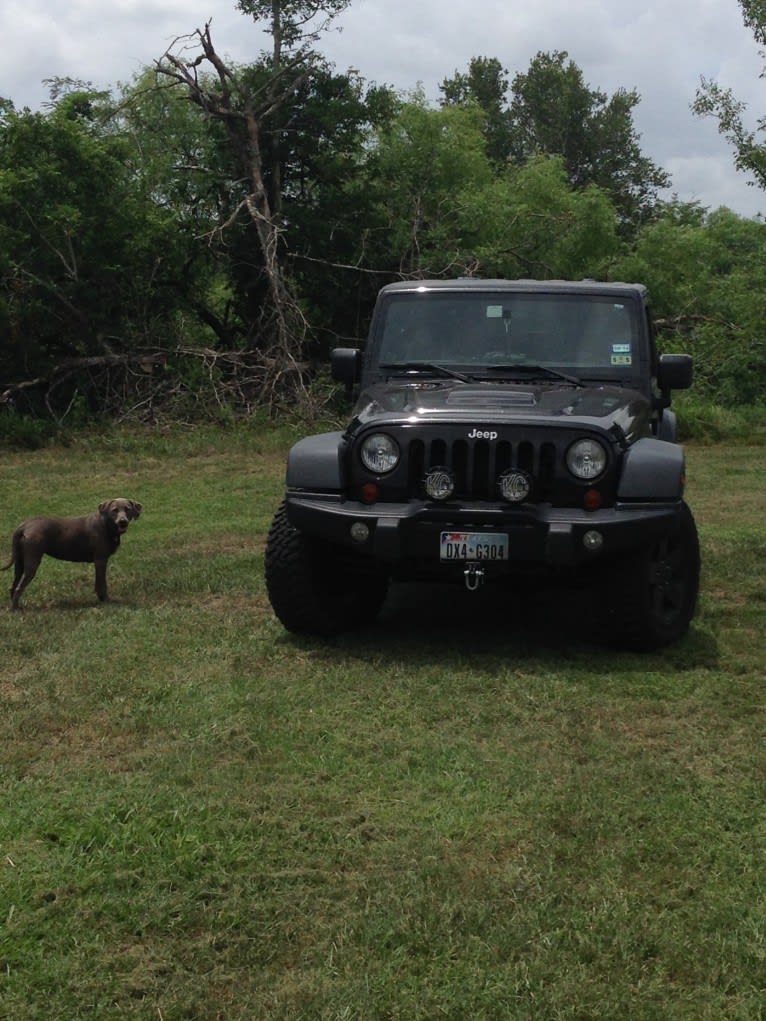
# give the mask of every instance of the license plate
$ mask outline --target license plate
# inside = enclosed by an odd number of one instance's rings
[[[459,532],[442,532],[440,544],[440,559],[444,561],[508,561],[508,536],[504,534]]]

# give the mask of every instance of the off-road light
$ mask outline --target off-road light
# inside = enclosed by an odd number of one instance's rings
[[[526,473],[515,469],[511,469],[503,473],[499,479],[499,486],[502,497],[507,501],[513,503],[520,503],[527,499],[531,490],[531,479]]]
[[[361,459],[365,467],[374,474],[384,474],[393,470],[399,462],[400,456],[399,446],[393,438],[383,433],[377,433],[369,436],[362,443],[360,453]]]
[[[351,525],[350,532],[351,539],[356,543],[361,544],[367,541],[370,535],[370,530],[368,525],[363,522],[356,522]]]
[[[584,480],[593,480],[602,474],[606,467],[607,461],[607,454],[603,445],[597,440],[588,438],[578,440],[569,447],[566,454],[566,463],[569,470],[576,478]]]
[[[596,530],[588,530],[582,537],[583,544],[586,550],[590,552],[597,552],[602,548],[604,540],[602,533]]]
[[[455,478],[449,469],[445,468],[436,467],[429,470],[425,477],[424,482],[425,491],[429,498],[442,501],[449,499],[453,494],[455,490]]]

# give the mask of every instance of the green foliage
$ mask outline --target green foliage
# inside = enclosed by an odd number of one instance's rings
[[[282,235],[286,271],[293,282],[310,325],[313,343],[311,353],[327,353],[319,339],[327,332],[332,338],[347,332],[358,337],[360,306],[367,311],[374,300],[376,287],[352,269],[358,257],[359,238],[372,228],[373,196],[358,186],[368,153],[368,142],[374,131],[390,123],[401,105],[390,89],[367,85],[356,75],[334,73],[329,67],[317,62],[296,91],[270,119],[263,133],[266,187],[280,189],[279,206],[284,224]],[[222,252],[227,258],[234,297],[241,303],[238,312],[247,322],[257,318],[262,269],[253,256],[252,229],[237,230],[222,238]],[[254,83],[263,77],[263,66],[250,69],[244,79]],[[356,299],[349,303],[349,291]]]
[[[295,51],[315,41],[327,25],[331,21],[348,7],[352,0],[237,0],[238,8],[258,21],[265,21],[268,25],[276,48]]]
[[[612,200],[625,233],[630,233],[650,214],[656,203],[658,189],[669,186],[670,177],[642,153],[633,122],[633,111],[640,99],[638,93],[621,89],[611,96],[587,86],[580,68],[564,52],[538,53],[526,72],[515,74],[510,86],[510,102],[505,101],[509,78],[497,59],[473,58],[465,75],[458,72],[440,85],[446,104],[475,103],[484,112],[487,152],[498,165],[511,161],[519,166],[542,155],[561,158],[569,183],[577,189],[595,185],[604,190]]]
[[[641,231],[631,252],[614,262],[610,271],[612,278],[640,280],[648,285],[660,334],[660,344],[666,350],[688,350],[695,358],[695,395],[732,407],[766,402],[766,321],[761,297],[766,287],[766,228],[758,221],[745,219],[724,208],[709,214],[671,204],[660,217]]]
[[[471,224],[476,235],[475,250],[479,275],[506,277],[527,277],[576,279],[589,275],[598,276],[617,248],[614,211],[607,197],[595,187],[577,193],[567,184],[565,171],[559,159],[542,158],[518,169],[510,168],[503,179],[496,180],[483,192],[467,197],[463,212],[466,224]]]
[[[650,212],[656,200],[657,190],[671,183],[668,175],[642,154],[632,119],[633,111],[640,98],[636,92],[620,89],[612,96],[588,86],[579,67],[563,52],[537,53],[527,72],[515,76],[512,83],[512,99],[509,107],[513,153],[516,159],[526,159],[540,152],[561,155],[571,184],[576,187],[594,184],[609,192],[622,220],[634,227]]]
[[[395,119],[380,132],[365,163],[362,176],[349,187],[354,195],[360,190],[372,196],[374,227],[364,239],[365,249],[378,264],[399,272],[436,276],[459,270],[462,251],[471,245],[463,232],[462,205],[469,195],[491,186],[493,175],[485,153],[481,117],[474,108],[455,107],[434,110],[414,96],[412,101],[404,104]]]
[[[725,442],[737,442],[753,445],[766,445],[766,405],[741,405],[725,406],[700,399],[699,397],[684,394],[673,400],[677,415],[680,440],[706,444]]]
[[[22,414],[4,407],[0,412],[0,448],[11,449],[34,450],[41,448],[56,438],[61,438],[58,429],[51,424],[37,417]]]
[[[0,396],[11,384],[39,379],[42,385],[14,390],[20,409],[71,422],[114,412],[119,391],[127,408],[144,401],[148,385],[162,384],[183,417],[232,416],[239,408],[220,396],[228,382],[252,404],[251,391],[179,357],[167,359],[162,372],[131,362],[124,390],[113,381],[111,365],[68,372],[71,361],[191,347],[261,356],[269,347],[263,320],[272,282],[256,220],[246,211],[254,190],[246,156],[253,141],[238,114],[279,97],[255,132],[263,189],[273,222],[273,249],[284,286],[295,299],[291,323],[297,333],[308,323],[304,378],[320,375],[330,346],[356,343],[364,336],[380,285],[404,277],[463,275],[625,279],[648,283],[663,350],[690,350],[696,361],[695,397],[724,407],[757,406],[766,401],[766,314],[759,299],[766,289],[764,225],[724,209],[710,212],[695,203],[657,202],[668,176],[641,152],[633,121],[639,95],[622,88],[611,95],[591,87],[565,51],[536,54],[525,71],[510,75],[497,58],[477,57],[441,84],[442,104],[437,109],[416,92],[403,98],[352,73],[337,74],[314,49],[323,29],[349,5],[346,0],[239,0],[241,12],[261,22],[272,36],[273,50],[246,67],[229,66],[235,118],[210,118],[189,100],[189,89],[148,69],[114,96],[70,79],[51,80],[51,100],[44,113],[17,112],[9,101],[0,101]],[[714,114],[735,143],[738,164],[766,182],[763,146],[734,97],[713,85],[700,90],[697,112]],[[764,0],[741,0],[743,15],[758,39],[764,37]],[[214,96],[217,80],[194,69],[209,96]],[[108,401],[102,388],[105,378],[114,384]],[[21,417],[6,428],[25,430]]]
[[[483,112],[485,120],[484,127],[488,156],[497,165],[502,166],[507,162],[511,149],[510,129],[506,98],[509,82],[506,72],[496,58],[479,57],[471,59],[467,74],[456,71],[452,79],[445,79],[440,86],[443,105],[464,105],[476,103]]]
[[[745,24],[752,30],[756,40],[761,45],[766,45],[766,2],[763,0],[738,0],[742,9]]]
[[[155,342],[163,335],[161,322],[170,307],[162,283],[167,264],[176,252],[173,212],[151,202],[130,170],[130,148],[125,137],[110,131],[88,97],[66,94],[49,114],[12,113],[4,119],[0,136],[0,377],[33,378],[61,359],[126,349],[150,335]]]
[[[692,108],[700,116],[710,116],[717,119],[720,133],[727,139],[734,151],[736,167],[751,174],[761,188],[766,187],[766,144],[761,140],[766,127],[766,117],[759,117],[753,130],[745,122],[746,105],[737,99],[732,91],[713,79],[703,77]],[[763,0],[739,0],[746,26],[751,29],[757,42],[761,45],[766,44],[766,5]]]
[[[373,250],[376,261],[401,272],[418,276],[472,275],[495,276],[580,276],[597,271],[616,251],[615,217],[608,198],[596,188],[576,191],[569,186],[560,160],[542,159],[497,175],[487,154],[482,133],[482,115],[476,106],[446,106],[436,111],[416,97],[404,105],[390,127],[379,134],[358,187],[376,196],[377,232],[372,239],[365,238],[365,251]]]
[[[164,250],[162,266],[154,281],[169,297],[173,320],[169,325],[173,334],[187,343],[234,348],[240,346],[250,330],[247,318],[242,318],[230,272],[235,260],[226,258],[217,232],[222,221],[230,217],[241,196],[233,190],[239,175],[227,157],[225,132],[219,123],[203,121],[182,89],[152,70],[148,70],[123,89],[111,127],[127,144],[130,175],[149,207],[172,216],[173,234]]]

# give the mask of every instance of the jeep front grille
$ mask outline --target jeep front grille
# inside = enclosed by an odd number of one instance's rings
[[[411,494],[420,494],[426,472],[433,467],[448,467],[455,476],[456,484],[455,499],[492,501],[498,499],[498,478],[507,470],[513,468],[523,470],[534,479],[534,499],[539,500],[549,499],[553,486],[556,463],[556,445],[552,442],[536,443],[526,440],[520,442],[458,439],[451,441],[436,439],[411,439],[405,455],[408,460],[408,489]]]

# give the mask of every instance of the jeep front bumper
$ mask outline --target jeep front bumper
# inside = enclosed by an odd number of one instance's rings
[[[510,508],[492,505],[467,504],[442,506],[423,501],[365,504],[334,494],[287,491],[286,502],[288,519],[293,526],[305,534],[391,564],[408,560],[432,560],[438,563],[440,533],[446,531],[505,533],[509,540],[509,564],[535,564],[557,567],[575,566],[638,549],[665,535],[673,533],[678,526],[682,505],[681,501],[654,503],[621,503],[612,508],[590,511],[540,504]],[[354,524],[365,524],[367,537],[361,542],[351,537]],[[598,545],[585,539],[588,533],[599,533]]]

